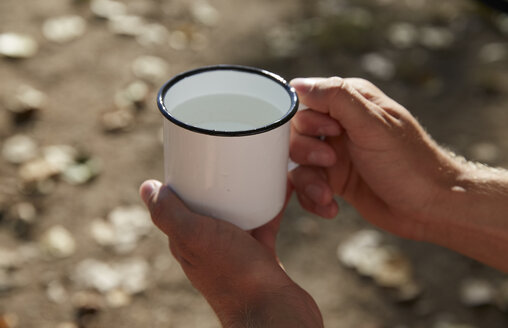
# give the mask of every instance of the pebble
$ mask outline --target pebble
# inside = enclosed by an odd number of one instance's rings
[[[109,132],[115,132],[126,131],[130,129],[134,125],[135,119],[134,114],[130,107],[122,107],[111,111],[103,113],[100,119],[101,125],[104,131]],[[132,104],[132,103],[124,98],[120,99],[116,99],[118,103],[123,105]]]
[[[493,63],[498,62],[504,60],[508,60],[508,43],[496,42],[498,43],[489,43],[482,46],[478,54],[481,61],[485,63]]]
[[[470,146],[468,151],[473,160],[482,162],[489,163],[489,164],[494,163],[499,159],[501,155],[501,151],[498,146],[492,143],[484,142],[479,142],[481,143],[476,143]]]
[[[90,4],[90,8],[93,14],[98,17],[103,18],[109,19],[116,16],[123,15],[127,12],[127,6],[123,3],[118,1],[108,0],[91,0]]]
[[[17,252],[9,249],[4,248],[0,248],[0,269],[12,270],[13,269],[19,268],[19,267],[21,263],[19,256]]]
[[[102,169],[102,164],[100,160],[96,158],[91,158],[81,163],[76,163],[66,168],[63,172],[62,176],[64,180],[68,183],[73,185],[77,185],[84,184],[92,180],[99,175]]]
[[[74,40],[82,36],[86,31],[87,25],[85,19],[80,16],[76,15],[66,15],[68,16],[63,16],[47,19],[44,23],[42,27],[42,32],[46,39],[58,43],[66,43]]]
[[[277,57],[288,57],[295,53],[298,49],[299,45],[299,40],[293,30],[288,27],[284,26],[280,26],[272,29],[268,32],[266,36],[266,40],[272,54]]]
[[[28,238],[32,231],[35,221],[37,215],[37,211],[33,204],[26,202],[21,202],[13,205],[10,209],[10,217],[12,228],[17,236],[21,238]]]
[[[129,36],[135,37],[141,34],[144,28],[145,24],[143,18],[133,15],[117,15],[109,19],[108,26],[109,30],[113,33],[118,35]]]
[[[150,267],[147,261],[141,258],[131,258],[117,264],[115,268],[119,275],[122,279],[121,284],[122,290],[131,295],[134,295],[142,292],[147,289],[148,285],[148,274],[150,270]]]
[[[388,30],[388,38],[391,43],[395,46],[399,48],[409,48],[415,45],[418,40],[418,29],[412,24],[403,22],[399,22],[390,26]]]
[[[76,319],[78,323],[82,321],[85,317],[90,315],[94,315],[103,310],[104,306],[104,302],[102,296],[94,292],[86,291],[79,291],[73,295],[71,299],[71,303],[74,307]],[[79,325],[80,327],[83,325]]]
[[[427,26],[420,29],[420,43],[424,46],[430,49],[435,50],[445,49],[450,47],[453,43],[455,38],[453,33],[448,29],[443,27],[431,26]]]
[[[53,280],[48,283],[46,287],[46,295],[48,299],[52,302],[58,304],[62,304],[68,301],[68,295],[67,291],[61,282],[57,280]]]
[[[110,291],[104,296],[109,307],[114,308],[118,308],[128,306],[132,301],[132,297],[122,289],[115,289]]]
[[[489,282],[485,280],[475,279],[469,279],[462,282],[460,289],[460,299],[463,305],[472,307],[491,304],[493,303],[495,296],[495,291],[493,286]]]
[[[42,155],[44,159],[53,169],[59,173],[61,173],[66,170],[69,166],[73,164],[78,156],[78,151],[71,146],[67,145],[50,145],[42,148]]]
[[[30,137],[26,135],[20,134],[12,136],[5,140],[2,150],[2,155],[4,159],[11,163],[16,164],[21,164],[30,160],[36,157],[38,152],[37,146],[34,140]]]
[[[148,274],[150,267],[146,260],[139,258],[131,258],[120,262],[112,264],[93,259],[85,259],[77,265],[74,278],[77,284],[86,288],[93,288],[102,294],[106,294],[115,290],[120,289],[127,294],[132,295],[143,292],[148,286]]]
[[[197,1],[192,4],[190,8],[191,9],[191,13],[194,19],[201,24],[207,26],[211,27],[217,25],[220,20],[220,12],[209,3],[207,1],[201,0],[202,1]]]
[[[395,73],[395,65],[389,59],[382,55],[378,53],[370,53],[363,56],[361,60],[361,65],[364,70],[372,75],[378,79],[386,81],[390,80],[394,77]]]
[[[61,173],[47,161],[43,158],[37,158],[22,165],[19,170],[19,175],[25,185],[30,185],[47,180],[56,175]]]
[[[184,31],[178,30],[171,32],[170,36],[169,37],[169,45],[172,49],[177,50],[182,50],[186,49],[189,43],[189,39],[187,35]]]
[[[18,121],[22,121],[26,120],[30,118],[36,113],[42,109],[44,105],[47,100],[47,96],[42,92],[32,87],[32,86],[23,84],[18,87],[13,97],[8,100],[6,106],[9,111],[14,115],[15,115]]]
[[[115,95],[115,104],[119,109],[124,108],[137,109],[142,108],[148,98],[148,96],[150,89],[148,85],[144,81],[140,80],[136,80],[127,85],[123,90],[118,91]]]
[[[109,223],[111,224],[115,233],[115,241],[113,246],[116,252],[121,253],[128,253],[135,249],[140,238],[144,237],[146,235],[153,229],[148,211],[143,207],[136,205],[130,206],[121,206],[114,209],[109,213],[108,218]]]
[[[141,45],[146,47],[157,46],[161,46],[165,44],[169,38],[170,33],[166,27],[160,24],[154,23],[144,25],[140,32],[136,37],[137,42]]]
[[[79,328],[75,323],[71,322],[61,322],[63,323],[59,323],[56,327],[57,328]]]
[[[404,301],[411,300],[420,295],[422,291],[413,278],[412,267],[409,261],[400,250],[383,242],[382,234],[374,230],[360,230],[339,246],[337,251],[339,261],[345,266],[356,270],[361,275],[372,278],[378,286],[396,289],[398,301]]]
[[[141,79],[157,84],[162,81],[166,80],[169,75],[169,65],[162,59],[158,57],[152,56],[143,56],[136,58],[132,65],[132,69],[135,76]]]
[[[28,58],[32,57],[37,53],[38,49],[38,45],[36,41],[31,37],[27,35],[23,34],[13,33],[2,33],[0,36],[0,55],[11,58]]]
[[[106,247],[113,246],[115,242],[116,238],[116,232],[113,227],[110,223],[103,220],[103,219],[98,218],[93,220],[90,224],[90,233],[93,239],[98,245]]]
[[[44,234],[41,240],[41,244],[44,251],[51,256],[55,258],[65,258],[73,255],[76,249],[76,243],[74,238],[72,234],[64,227],[60,225],[55,225],[48,229]]]
[[[78,264],[76,268],[74,279],[78,284],[86,288],[93,288],[101,293],[105,293],[119,287],[120,286],[122,277],[114,269],[110,264],[94,259],[85,259]]]

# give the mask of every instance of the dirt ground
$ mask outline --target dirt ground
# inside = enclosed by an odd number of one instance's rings
[[[53,327],[219,327],[218,322],[208,305],[187,281],[176,262],[170,256],[165,238],[153,227],[138,241],[132,251],[118,253],[100,245],[90,236],[90,223],[97,218],[104,218],[118,206],[141,205],[137,191],[140,183],[147,178],[162,179],[161,117],[155,105],[156,92],[164,80],[182,71],[200,66],[222,63],[239,64],[265,68],[289,79],[300,76],[357,76],[370,79],[411,111],[438,142],[471,159],[508,169],[508,17],[479,6],[474,1],[400,0],[235,1],[221,0],[126,0],[128,13],[168,28],[169,36],[162,44],[143,45],[132,35],[117,35],[110,30],[107,19],[95,17],[87,0],[0,0],[0,33],[15,32],[32,36],[39,44],[38,52],[31,58],[21,59],[0,58],[0,148],[14,134],[23,134],[32,138],[40,148],[51,145],[69,145],[101,163],[100,173],[88,183],[74,185],[56,177],[44,192],[27,189],[19,174],[20,165],[0,158],[0,250],[15,252],[22,263],[5,269],[0,258],[0,310],[0,327],[40,328]],[[501,286],[508,286],[508,276],[462,256],[434,245],[405,240],[383,233],[387,243],[401,250],[411,265],[416,280],[424,291],[415,300],[398,302],[391,289],[382,287],[341,264],[337,258],[337,247],[359,230],[374,228],[342,201],[339,216],[330,222],[303,212],[294,198],[287,211],[278,242],[279,255],[290,276],[315,298],[322,311],[326,327],[393,328],[462,327],[499,328],[508,326],[507,310],[491,299],[479,306],[466,306],[461,296],[461,288],[469,278],[483,281],[508,302],[508,293],[499,292]],[[115,303],[101,293],[79,286],[74,276],[85,258],[114,263],[134,258],[145,260],[149,267],[145,286],[122,303]],[[143,55],[158,56],[168,64],[167,76],[143,77],[149,88],[147,101],[138,106],[128,127],[118,132],[104,132],[103,115],[115,109],[115,94],[139,78],[132,72],[133,61]],[[82,16],[87,24],[84,34],[74,40],[60,44],[46,39],[41,28],[48,18],[69,14]],[[35,117],[19,123],[7,107],[23,83],[45,93],[47,100]],[[45,231],[56,225],[63,225],[75,240],[75,250],[64,256],[50,256],[43,252]],[[21,202],[32,204],[37,212],[20,234],[13,208]],[[400,35],[395,32],[395,23],[407,23]]]

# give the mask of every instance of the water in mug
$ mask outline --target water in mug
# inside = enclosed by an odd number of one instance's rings
[[[223,131],[241,131],[254,129],[268,125],[280,119],[284,114],[273,105],[259,98],[244,95],[232,94],[212,94],[198,97],[188,100],[174,107],[171,113],[177,119],[189,125],[210,130]]]

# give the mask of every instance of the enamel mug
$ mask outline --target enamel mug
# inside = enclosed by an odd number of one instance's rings
[[[290,120],[297,111],[298,99],[295,90],[280,76],[264,70],[245,66],[219,65],[195,69],[175,76],[162,87],[158,95],[158,106],[164,117],[163,127],[165,180],[190,209],[201,214],[228,221],[245,230],[256,228],[270,221],[281,211],[285,201],[289,151]],[[253,101],[262,101],[270,107],[272,116],[268,116],[260,105],[248,103],[249,99]],[[228,110],[221,112],[222,100],[229,104]],[[221,120],[228,119],[227,124],[213,123],[220,116]]]

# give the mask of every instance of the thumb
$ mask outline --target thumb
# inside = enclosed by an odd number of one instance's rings
[[[196,214],[190,211],[187,207],[175,193],[171,189],[168,185],[164,185],[160,182],[156,180],[146,180],[140,187],[139,192],[142,199],[151,214],[152,220],[156,226],[170,238],[185,238],[191,235],[200,217]]]
[[[308,106],[314,110],[329,115],[338,121],[349,134],[356,134],[371,128],[376,124],[383,121],[382,112],[378,106],[368,100],[362,95],[344,79],[337,77],[329,78],[296,78],[291,81],[291,85],[295,88],[302,103]]]

